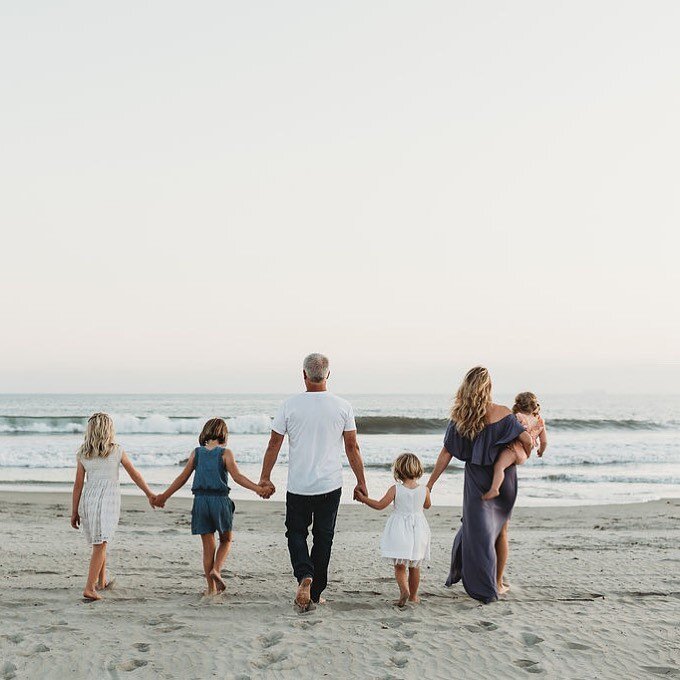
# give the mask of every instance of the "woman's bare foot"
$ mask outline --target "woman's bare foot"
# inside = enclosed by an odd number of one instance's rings
[[[99,583],[96,586],[96,590],[100,591],[103,590],[110,590],[114,588],[116,581],[115,577],[103,584]]]
[[[225,592],[226,588],[226,584],[217,570],[213,570],[210,574],[214,584],[217,593]]]
[[[505,583],[499,583],[501,584],[497,584],[497,590],[499,595],[503,595],[507,593],[510,589],[510,585]]]
[[[103,598],[97,593],[96,588],[85,588],[83,592],[83,597],[86,599],[91,601],[102,600]]]
[[[295,602],[302,610],[306,610],[309,606],[311,599],[310,591],[312,582],[312,577],[304,577],[301,581],[296,592]]]
[[[499,496],[500,495],[500,491],[492,488],[488,492],[483,495],[482,496],[482,500],[490,500]]]
[[[414,596],[409,596],[408,601],[414,604],[419,604],[421,601],[419,596],[417,595],[412,595]]]

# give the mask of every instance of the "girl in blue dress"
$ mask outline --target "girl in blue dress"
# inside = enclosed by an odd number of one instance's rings
[[[164,493],[157,495],[153,504],[158,507],[163,507],[166,501],[187,482],[193,472],[192,492],[194,496],[191,524],[192,535],[200,535],[202,540],[204,573],[207,583],[206,595],[212,595],[223,592],[227,587],[220,573],[231,547],[233,516],[235,506],[229,495],[228,477],[230,473],[236,483],[267,498],[268,490],[254,483],[239,471],[232,451],[225,447],[228,435],[226,422],[218,417],[207,421],[199,437],[199,446],[191,453],[184,469]],[[219,537],[219,545],[215,540],[215,531]]]

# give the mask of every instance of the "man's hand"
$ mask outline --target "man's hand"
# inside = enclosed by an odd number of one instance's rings
[[[73,529],[79,529],[80,521],[80,517],[78,512],[77,511],[72,513],[70,522]]]
[[[355,486],[353,495],[353,499],[358,501],[363,502],[359,497],[360,495],[364,497],[368,497],[368,491],[366,485],[360,483]]]

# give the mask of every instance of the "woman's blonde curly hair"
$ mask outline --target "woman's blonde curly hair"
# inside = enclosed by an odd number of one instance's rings
[[[465,376],[457,392],[453,406],[450,413],[450,418],[461,435],[469,439],[473,439],[484,429],[488,407],[491,402],[491,393],[492,385],[490,375],[486,368],[478,366],[469,370]]]
[[[109,415],[105,413],[94,413],[88,420],[87,426],[83,442],[78,451],[78,456],[87,459],[98,457],[106,458],[111,452],[115,444],[115,433],[113,421]]]

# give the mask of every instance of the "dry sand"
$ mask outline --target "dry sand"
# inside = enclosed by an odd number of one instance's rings
[[[386,515],[358,506],[341,506],[325,607],[298,615],[291,606],[294,589],[283,532],[283,505],[278,502],[239,502],[235,521],[236,540],[226,568],[227,595],[203,599],[199,538],[190,536],[188,499],[172,499],[165,510],[151,510],[142,497],[124,497],[120,528],[110,550],[109,566],[118,583],[103,602],[85,603],[80,597],[90,554],[83,537],[69,527],[70,498],[63,494],[2,492],[0,496],[0,678],[335,678],[523,678],[535,673],[550,678],[634,678],[680,676],[680,500],[635,505],[576,508],[516,509],[511,529],[510,594],[501,602],[484,606],[467,597],[461,586],[445,589],[449,552],[460,509],[435,507],[427,513],[433,532],[432,563],[423,571],[422,604],[400,610],[390,604],[396,592],[390,569],[378,556],[378,541]]]

